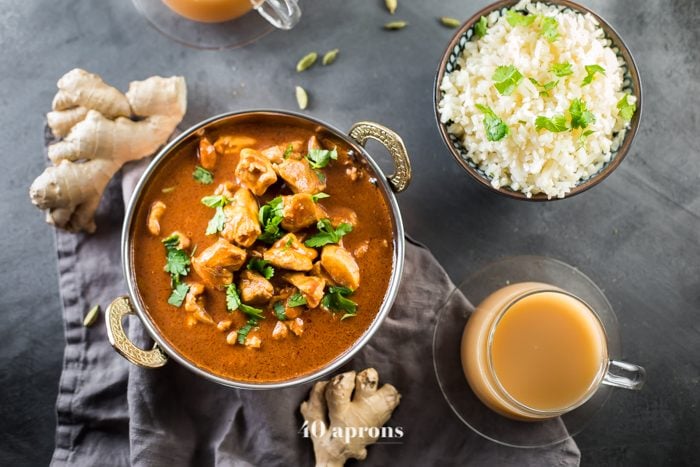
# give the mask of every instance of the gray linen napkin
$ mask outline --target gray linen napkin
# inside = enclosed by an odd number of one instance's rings
[[[302,437],[299,403],[307,397],[311,384],[289,389],[269,391],[249,391],[226,388],[200,378],[173,361],[158,370],[145,370],[129,364],[108,345],[103,319],[88,329],[82,326],[83,315],[94,303],[105,307],[114,298],[125,293],[119,254],[120,228],[123,215],[122,193],[127,199],[146,162],[132,163],[109,186],[97,216],[98,231],[92,235],[56,233],[56,239],[66,339],[63,371],[57,401],[58,424],[52,465],[133,465],[154,466],[215,465],[313,465],[311,441]],[[388,424],[403,427],[404,437],[391,443],[372,445],[364,465],[578,466],[581,453],[572,440],[544,449],[517,449],[500,446],[476,435],[460,422],[443,399],[432,368],[431,343],[437,309],[455,287],[429,250],[408,238],[404,276],[396,303],[378,333],[343,370],[376,367],[382,382],[392,382],[402,394],[401,403]],[[149,346],[151,341],[136,318],[129,317],[129,335],[138,345]]]

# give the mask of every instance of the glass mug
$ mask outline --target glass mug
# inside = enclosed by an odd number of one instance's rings
[[[639,366],[610,359],[608,352],[608,339],[603,322],[596,312],[578,297],[552,285],[536,282],[524,282],[510,285],[496,291],[481,302],[467,322],[462,336],[461,349],[462,368],[472,390],[483,403],[496,412],[511,419],[526,421],[544,420],[560,416],[581,406],[595,394],[601,384],[635,390],[641,389],[645,379],[645,370]]]
[[[218,23],[236,19],[254,9],[271,24],[279,29],[288,30],[294,27],[301,17],[301,11],[298,4],[298,0],[162,0],[165,5],[178,14],[190,20],[208,23]]]

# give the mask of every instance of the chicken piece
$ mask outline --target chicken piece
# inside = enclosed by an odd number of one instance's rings
[[[236,177],[257,196],[262,196],[270,185],[274,184],[277,180],[277,176],[270,161],[259,152],[250,148],[245,148],[240,151],[240,159],[235,170]]]
[[[325,181],[322,181],[316,173],[311,167],[306,159],[296,160],[290,158],[283,161],[275,166],[278,174],[286,183],[294,193],[304,193],[315,194],[324,190],[326,186]]]
[[[319,142],[316,136],[312,135],[308,140],[307,145],[307,152],[309,153],[313,150],[317,150],[322,149],[322,147]]]
[[[349,224],[354,227],[358,225],[358,217],[355,211],[350,208],[345,207],[341,206],[332,206],[328,208],[325,208],[326,216],[330,221],[332,226],[336,229],[340,224],[345,223]]]
[[[232,182],[227,181],[218,185],[214,192],[215,195],[222,195],[229,199],[233,199],[233,194],[232,194],[236,187]]]
[[[286,324],[289,328],[296,336],[300,336],[303,334],[304,328],[304,321],[300,318],[294,318],[296,319],[285,322]]]
[[[302,273],[289,273],[282,276],[284,280],[296,287],[301,293],[306,300],[308,308],[312,309],[318,307],[324,295],[324,290],[326,285],[326,281],[320,277],[308,276]]]
[[[314,263],[312,268],[309,274],[314,276],[319,277],[325,280],[327,285],[332,286],[338,285],[336,283],[321,266],[321,261],[319,260]]]
[[[244,148],[254,146],[257,142],[257,140],[247,136],[227,135],[219,137],[215,142],[214,145],[217,152],[222,155],[234,155],[240,152]]]
[[[323,247],[321,258],[321,264],[326,272],[330,275],[335,282],[352,290],[358,289],[360,281],[360,274],[359,267],[351,253],[342,247],[335,245],[327,245]]]
[[[218,155],[214,146],[206,137],[201,137],[200,141],[198,153],[199,160],[202,167],[208,170],[213,170],[217,164]]]
[[[311,195],[307,193],[300,193],[294,195],[282,197],[283,203],[283,219],[281,223],[282,227],[288,231],[295,232],[315,224],[324,214],[318,206]]]
[[[256,335],[251,336],[250,335],[246,337],[244,345],[248,348],[252,348],[257,349],[261,347],[262,341],[259,336],[254,336]]]
[[[249,270],[245,270],[240,273],[239,288],[241,295],[241,299],[244,303],[254,305],[263,305],[268,303],[274,294],[274,287],[270,282],[261,275],[256,272]]]
[[[201,283],[195,282],[189,284],[189,289],[185,297],[184,306],[185,310],[191,313],[195,320],[207,324],[215,324],[211,317],[204,308],[204,287]]]
[[[289,233],[273,244],[271,248],[265,251],[263,258],[268,261],[274,266],[295,271],[310,271],[313,265],[313,261],[319,255],[315,249],[307,247],[293,234]]]
[[[270,160],[271,163],[276,164],[281,163],[285,158],[290,158],[298,160],[302,158],[301,152],[304,147],[304,142],[297,140],[289,143],[272,146],[261,151],[261,153]],[[285,153],[287,153],[287,157],[285,157]]]
[[[272,332],[272,337],[274,340],[278,340],[284,338],[286,338],[288,334],[288,329],[286,325],[281,321],[277,321],[277,322]]]
[[[221,235],[230,242],[234,242],[242,247],[247,248],[253,245],[253,244],[261,233],[261,228],[258,217],[258,203],[247,188],[241,188],[236,191],[231,200],[223,209],[226,219]]]
[[[157,236],[160,234],[161,227],[160,226],[160,221],[166,210],[166,205],[162,201],[158,200],[153,202],[149,210],[147,221],[147,226],[148,230],[152,235]]]
[[[178,241],[177,248],[183,250],[185,250],[189,248],[191,244],[191,241],[189,237],[183,233],[179,231],[173,231],[170,235],[169,237],[176,236],[177,236]]]
[[[241,268],[246,260],[246,251],[233,245],[224,239],[220,237],[216,242],[204,250],[196,257],[192,259],[192,265],[194,270],[205,283],[219,290],[223,290],[228,285],[232,283],[233,277],[233,272]]]

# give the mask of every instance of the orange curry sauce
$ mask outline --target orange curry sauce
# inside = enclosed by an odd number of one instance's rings
[[[278,321],[272,310],[272,302],[262,306],[265,318],[248,334],[262,339],[259,349],[226,342],[227,333],[213,325],[192,320],[183,306],[177,307],[168,304],[171,288],[170,275],[164,271],[167,252],[161,240],[174,231],[180,231],[189,237],[196,256],[216,241],[220,235],[206,235],[205,230],[215,210],[200,203],[203,196],[212,195],[218,185],[227,181],[240,186],[234,174],[240,154],[218,155],[212,184],[206,185],[194,181],[192,173],[198,163],[197,138],[167,158],[152,175],[137,207],[131,233],[132,243],[131,259],[138,292],[148,314],[160,333],[176,351],[196,366],[224,378],[247,382],[272,382],[285,380],[311,373],[326,365],[352,347],[373,321],[385,297],[393,268],[394,249],[390,211],[382,191],[372,182],[378,175],[365,163],[352,157],[352,148],[340,139],[326,135],[318,139],[327,150],[336,146],[338,158],[321,171],[327,176],[327,186],[323,191],[331,196],[317,202],[328,210],[338,207],[352,208],[357,215],[357,225],[342,240],[342,245],[353,254],[360,270],[360,285],[349,298],[358,304],[356,316],[341,321],[342,312],[333,313],[321,307],[309,310],[306,306],[300,316],[304,324],[302,336],[291,333],[280,339],[272,339],[272,331]],[[240,123],[217,129],[205,136],[212,142],[225,135],[248,136],[256,141],[248,147],[259,150],[297,140],[306,141],[315,134],[310,129],[277,123],[267,125]],[[241,328],[249,318],[239,310],[227,312],[225,291],[206,285],[204,307],[214,321],[232,320],[232,331]],[[161,232],[157,237],[147,229],[148,208],[158,200],[166,204],[166,210],[160,222]],[[257,201],[260,206],[276,196],[293,194],[279,177]],[[271,281],[276,289],[290,286],[280,278],[285,271],[277,269]],[[183,282],[202,282],[191,267]],[[296,233],[303,238],[317,232],[316,225]],[[240,271],[234,271],[233,282],[238,283],[242,267]],[[270,247],[257,240],[253,248]],[[354,171],[360,177],[350,177]]]

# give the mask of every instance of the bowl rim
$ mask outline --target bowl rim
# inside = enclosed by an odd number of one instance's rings
[[[618,47],[627,67],[632,83],[633,93],[637,100],[636,104],[637,108],[635,113],[623,140],[614,158],[609,161],[605,167],[581,183],[574,186],[563,198],[554,197],[549,199],[545,193],[539,193],[529,197],[522,192],[509,189],[504,187],[498,188],[493,187],[490,182],[467,163],[456,148],[452,144],[447,126],[440,121],[439,104],[441,97],[440,85],[446,73],[446,68],[449,57],[459,41],[465,34],[482,16],[486,16],[495,11],[516,5],[521,0],[499,0],[481,9],[464,22],[451,38],[440,60],[434,82],[433,97],[434,116],[443,142],[459,165],[475,180],[482,186],[509,198],[534,202],[556,201],[569,198],[584,192],[597,185],[605,179],[618,167],[629,151],[637,133],[642,115],[642,98],[643,94],[642,83],[638,68],[630,49],[617,32],[606,20],[589,8],[569,0],[531,0],[535,3],[542,3],[558,6],[564,6],[583,14],[591,14],[599,23],[608,38],[613,41],[613,45]]]
[[[203,120],[193,125],[173,139],[159,151],[141,175],[128,201],[121,232],[121,251],[122,273],[126,282],[129,298],[141,324],[145,327],[148,334],[165,353],[179,364],[198,375],[216,383],[233,388],[258,390],[277,389],[296,386],[316,380],[327,375],[349,361],[372,338],[386,318],[397,296],[403,273],[405,257],[405,238],[402,217],[396,197],[383,171],[362,145],[332,125],[304,114],[285,110],[271,109],[249,109],[222,113]],[[394,263],[388,285],[381,305],[370,325],[350,346],[324,366],[316,370],[291,379],[268,382],[255,382],[241,381],[221,376],[199,366],[172,346],[156,327],[155,323],[145,311],[132,269],[131,255],[132,251],[131,230],[136,214],[136,208],[146,187],[150,182],[152,174],[167,156],[175,152],[183,141],[210,125],[219,121],[234,117],[257,116],[255,115],[300,119],[323,128],[344,141],[357,151],[375,172],[378,186],[382,187],[389,209],[394,237]]]

